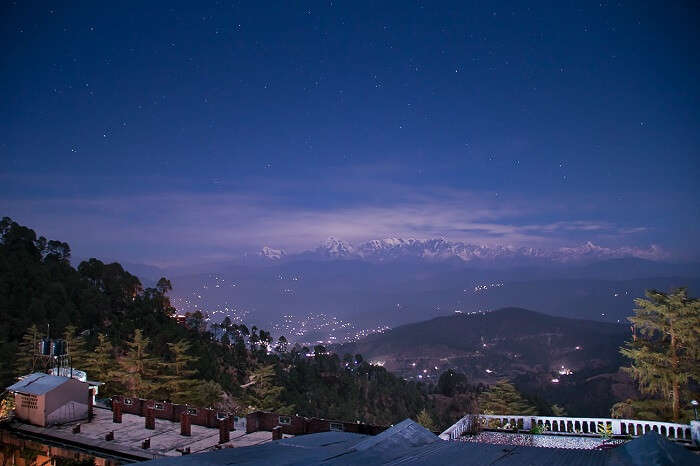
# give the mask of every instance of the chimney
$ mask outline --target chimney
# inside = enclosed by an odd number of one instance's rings
[[[144,449],[149,449],[150,447],[150,438],[144,439],[141,445],[141,448]]]
[[[114,400],[113,403],[112,407],[113,413],[113,422],[116,423],[122,423],[122,405],[120,401],[118,401]]]
[[[247,434],[259,431],[259,418],[261,414],[260,412],[255,412],[247,415],[246,418],[246,432]]]
[[[281,426],[277,426],[272,429],[272,439],[273,441],[282,439],[282,428]]]
[[[218,423],[219,425],[219,444],[225,443],[230,441],[229,420],[228,416],[223,419],[219,419]]]
[[[108,441],[113,441],[114,439],[114,431],[109,431],[105,436],[105,440]]]
[[[88,422],[90,422],[94,417],[94,401],[95,391],[94,387],[90,387],[89,389],[88,408]]]
[[[189,414],[185,410],[181,415],[181,435],[186,436],[191,436],[191,420]]]
[[[148,405],[146,409],[145,426],[146,429],[154,430],[155,428],[155,415],[154,408],[152,405]]]

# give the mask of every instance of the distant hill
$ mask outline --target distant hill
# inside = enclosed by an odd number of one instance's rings
[[[434,380],[442,372],[450,368],[466,373],[472,383],[492,383],[504,377],[513,380],[521,391],[546,399],[548,404],[561,403],[573,414],[603,415],[616,400],[631,390],[625,377],[617,373],[622,361],[619,348],[631,333],[627,325],[556,317],[520,308],[505,308],[484,314],[460,314],[397,327],[383,334],[372,335],[356,343],[343,345],[334,349],[339,353],[358,353],[407,379]],[[567,375],[559,374],[560,370],[573,372]]]
[[[599,353],[614,352],[629,335],[629,327],[625,325],[558,317],[519,308],[506,308],[486,313],[464,314],[436,318],[426,321],[397,327],[383,334],[372,335],[356,343],[342,346],[342,351],[359,352],[366,357],[381,358],[420,356],[428,349],[430,353],[445,352],[452,354],[475,354],[475,358],[491,361],[495,355],[506,353],[520,353],[526,361],[517,363],[531,366],[553,364],[552,368],[559,367],[559,362],[567,362],[571,366],[592,359],[600,359]],[[612,358],[604,357],[607,362]]]

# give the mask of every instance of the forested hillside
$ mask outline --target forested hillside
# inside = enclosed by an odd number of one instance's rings
[[[208,405],[216,405],[240,412],[263,409],[383,424],[389,424],[417,414],[428,402],[426,386],[402,380],[380,367],[371,366],[360,357],[347,355],[343,360],[319,346],[311,357],[308,348],[289,348],[283,338],[273,342],[268,332],[225,321],[213,334],[204,314],[196,313],[179,324],[173,317],[175,310],[167,297],[171,283],[163,277],[154,288],[144,288],[138,279],[116,263],[105,264],[96,259],[82,262],[76,269],[70,265],[70,248],[68,244],[39,237],[30,229],[4,217],[0,225],[0,378],[4,387],[32,369],[32,345],[50,329],[51,336],[68,340],[75,368],[87,369],[90,378],[106,382],[102,394],[122,393]]]

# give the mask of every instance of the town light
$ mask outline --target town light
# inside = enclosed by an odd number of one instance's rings
[[[698,401],[696,400],[691,400],[690,404],[693,406],[694,412],[694,417],[697,422],[698,420],[698,411],[697,413]]]

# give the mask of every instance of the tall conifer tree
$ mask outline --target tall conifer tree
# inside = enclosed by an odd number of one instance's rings
[[[88,379],[104,382],[108,391],[111,387],[110,383],[115,375],[115,362],[113,345],[107,336],[102,333],[98,333],[98,343],[94,350],[88,354],[87,361],[84,367],[88,374]]]
[[[280,398],[284,389],[282,386],[274,385],[275,373],[274,365],[268,365],[258,369],[251,374],[251,386],[247,388],[248,402],[249,406],[254,410],[272,411],[284,414],[291,414],[293,407],[284,405]]]
[[[625,370],[637,381],[642,392],[648,394],[660,394],[670,404],[673,420],[678,422],[681,412],[681,399],[687,390],[690,381],[700,382],[700,300],[688,297],[686,288],[679,288],[668,294],[651,289],[646,292],[647,299],[636,299],[635,315],[629,318],[634,327],[634,338],[621,349],[621,353],[632,361],[631,366]]]
[[[166,397],[176,403],[190,403],[197,397],[197,381],[192,378],[197,374],[197,370],[191,367],[200,359],[191,354],[191,344],[183,339],[175,343],[168,343],[168,347],[171,354],[171,360],[162,364],[165,369],[163,391],[167,393]]]
[[[148,349],[150,342],[150,338],[144,337],[141,328],[134,331],[133,341],[126,341],[127,353],[119,360],[119,364],[124,373],[123,379],[126,391],[129,396],[138,397],[147,397],[159,388],[154,379],[156,375],[156,359],[150,356]]]
[[[506,380],[501,380],[480,395],[478,401],[481,413],[488,414],[506,414],[537,415],[537,409],[527,400],[521,395],[513,385]]]
[[[14,372],[17,377],[25,375],[33,371],[33,360],[36,349],[36,347],[41,339],[41,336],[36,325],[32,324],[23,335],[17,346],[17,351],[14,364]]]
[[[71,363],[73,368],[84,370],[83,369],[88,360],[87,352],[85,348],[85,341],[83,337],[77,334],[77,328],[73,325],[66,326],[63,334],[63,338],[66,342],[68,354],[70,355]]]
[[[439,430],[429,412],[425,408],[419,412],[415,420],[424,427],[429,430],[435,432]]]

